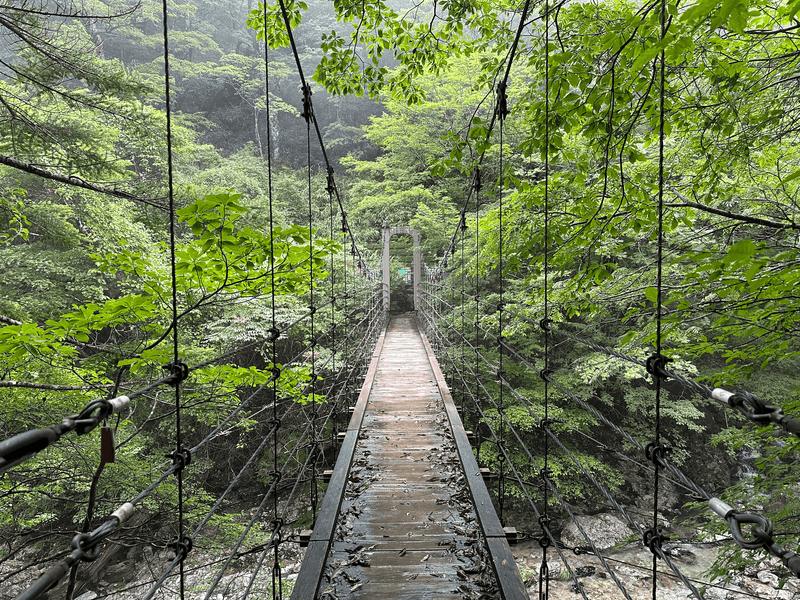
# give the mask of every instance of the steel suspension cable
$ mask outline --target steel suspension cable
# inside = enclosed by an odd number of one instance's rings
[[[305,77],[293,33],[288,13],[284,0],[279,0],[279,5],[294,58],[304,94],[304,100],[306,96],[306,90],[309,107],[313,112],[313,105],[311,101],[311,89]],[[327,172],[343,219],[343,223],[347,224],[347,214],[344,208],[340,193],[333,176],[334,172],[325,147],[322,134],[317,120],[313,119],[315,130]],[[348,224],[347,231],[350,238],[352,251],[358,256],[359,266],[363,265],[364,270],[369,272],[370,276],[374,276],[372,270],[367,267],[352,231]]]
[[[500,380],[504,375],[503,367],[504,349],[502,341],[503,336],[504,288],[504,278],[503,271],[504,267],[503,224],[503,198],[505,187],[504,182],[505,178],[503,161],[505,120],[509,113],[505,84],[501,83],[498,88],[496,112],[498,116],[499,124],[500,147],[499,158],[499,193],[498,262],[499,281],[498,326],[497,343],[499,358],[499,363],[497,375]],[[498,490],[499,518],[502,526],[505,526],[504,512],[505,496],[505,452],[498,453],[499,465]],[[505,427],[504,423],[505,409],[503,386],[499,385],[499,392],[498,413],[500,417],[500,444],[505,445]]]
[[[192,547],[191,539],[187,539],[184,532],[183,471],[191,460],[191,453],[184,446],[182,440],[181,405],[181,382],[188,374],[188,367],[179,359],[179,345],[176,259],[174,179],[172,140],[169,37],[167,0],[162,0],[165,88],[165,102],[167,149],[170,249],[172,312],[173,356],[170,367],[175,379],[172,384],[175,388],[175,449],[172,454],[173,464],[178,467],[176,471],[178,503],[178,534],[174,544],[176,558],[179,562],[180,586],[180,600],[185,598],[185,578],[184,561]]]
[[[660,72],[659,99],[659,119],[658,178],[658,197],[657,202],[658,218],[656,304],[656,346],[655,355],[648,361],[655,385],[655,407],[654,440],[647,448],[646,456],[653,461],[655,468],[653,483],[653,521],[652,528],[644,533],[644,542],[653,554],[652,565],[653,578],[652,589],[652,599],[657,600],[657,563],[662,543],[666,538],[662,535],[658,519],[660,467],[659,457],[665,458],[670,449],[661,443],[661,409],[662,375],[657,368],[666,362],[662,354],[663,333],[662,328],[662,284],[664,203],[663,205],[664,184],[665,100],[665,51],[661,49],[658,62]],[[662,44],[666,35],[666,0],[660,0],[660,36]]]
[[[273,458],[272,485],[276,486],[280,480],[281,474],[278,468],[278,451],[279,443],[277,430],[281,427],[282,420],[278,416],[278,379],[281,373],[277,368],[277,343],[280,333],[277,324],[275,278],[274,225],[274,205],[272,172],[271,111],[269,76],[269,42],[265,26],[264,37],[265,58],[264,62],[265,76],[265,89],[267,149],[268,198],[270,241],[270,266],[271,278],[270,307],[271,319],[270,342],[270,362],[273,375],[271,390],[272,402],[272,419],[276,431],[272,439],[273,443],[272,450]],[[280,562],[280,542],[273,544],[273,563],[271,574],[273,600],[283,598]],[[273,528],[277,528],[278,520],[278,494],[273,495]],[[267,17],[267,2],[263,3],[265,24]]]
[[[549,161],[550,131],[550,124],[549,113],[550,109],[549,46],[549,0],[545,0],[545,29],[544,33],[545,47],[545,67],[544,71],[545,87],[544,95],[545,99],[544,186],[544,263],[543,318],[540,323],[543,331],[544,345],[544,368],[541,375],[544,385],[544,420],[540,427],[544,433],[544,466],[541,472],[544,485],[543,496],[543,522],[550,522],[548,507],[549,502],[548,491],[552,484],[550,479],[548,434],[550,422],[549,409],[550,349],[549,302],[549,181],[550,165]],[[539,542],[542,549],[542,566],[540,570],[539,587],[539,600],[549,600],[549,577],[547,577],[547,540],[543,535]]]

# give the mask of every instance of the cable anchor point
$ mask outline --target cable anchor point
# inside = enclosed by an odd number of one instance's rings
[[[175,539],[175,540],[168,544],[168,548],[172,549],[175,554],[175,558],[177,558],[181,561],[185,560],[193,548],[193,540],[189,537],[183,536]]]
[[[655,353],[647,358],[645,365],[647,371],[654,379],[657,378],[664,380],[669,379],[669,375],[666,371],[666,364],[674,360],[657,353]]]
[[[176,386],[189,377],[189,366],[181,360],[179,358],[177,361],[171,362],[164,366],[163,369],[169,371],[170,373],[167,383],[174,387]]]
[[[662,552],[661,547],[663,542],[669,541],[670,536],[664,535],[661,528],[659,527],[654,529],[652,528],[645,531],[643,537],[643,543],[654,555],[659,556]]]
[[[173,466],[177,466],[176,473],[183,470],[191,464],[192,458],[191,450],[182,444],[180,447],[165,455],[166,458],[172,458]]]
[[[645,448],[645,454],[647,459],[655,464],[664,467],[666,466],[666,458],[672,450],[671,447],[661,443],[657,444],[654,442],[650,442]]]

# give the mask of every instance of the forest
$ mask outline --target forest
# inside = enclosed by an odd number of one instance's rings
[[[800,415],[800,299],[793,289],[800,279],[800,0],[629,1],[367,0],[363,2],[191,0],[161,4],[145,0],[6,0],[0,13],[0,440],[57,424],[100,399],[131,395],[130,408],[102,419],[103,430],[68,436],[0,475],[0,589],[17,584],[25,567],[58,561],[77,531],[86,532],[157,481],[134,523],[114,539],[125,548],[174,546],[178,505],[189,526],[205,526],[193,543],[207,552],[268,546],[269,519],[251,531],[246,517],[264,493],[283,498],[293,531],[311,525],[324,486],[315,474],[331,466],[342,414],[357,389],[379,308],[374,291],[384,226],[418,227],[428,281],[425,301],[442,328],[441,351],[472,366],[476,347],[488,361],[474,368],[492,380],[485,393],[506,405],[471,417],[470,427],[483,436],[508,419],[540,453],[546,397],[553,430],[596,479],[644,513],[653,501],[625,460],[644,460],[631,442],[612,438],[602,422],[543,381],[533,363],[644,445],[653,437],[655,384],[643,367],[601,351],[607,348],[643,363],[658,347],[675,373],[708,386],[748,392],[784,415]],[[658,417],[672,462],[729,504],[768,516],[783,547],[800,546],[797,456],[800,444],[790,425],[751,421],[673,380],[665,381]],[[669,486],[663,514],[701,541],[728,533],[696,497]],[[562,451],[551,449],[552,480],[569,506],[583,514],[600,513],[604,502]],[[564,516],[553,495],[508,485],[500,502],[520,531],[540,527],[527,509],[526,494]],[[409,240],[395,238],[392,253],[392,310],[411,310],[405,274],[412,260]],[[707,576],[727,578],[768,557],[725,542]],[[176,415],[188,447],[217,437],[193,458],[185,477],[158,479],[175,456]],[[180,393],[156,386],[179,360],[192,367]],[[272,440],[217,508],[215,501],[267,435]],[[69,600],[88,588],[77,567],[59,588]],[[478,441],[481,464],[501,469],[497,443]],[[282,456],[300,489],[278,488],[273,475]],[[530,481],[538,475],[520,447],[509,446]],[[275,431],[278,405],[300,407]],[[467,393],[454,368],[449,373],[454,396]],[[781,587],[794,576],[777,566]],[[313,425],[328,405],[334,417]],[[299,434],[310,423],[313,445]]]

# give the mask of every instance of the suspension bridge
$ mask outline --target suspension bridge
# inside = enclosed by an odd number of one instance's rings
[[[651,594],[657,599],[659,580],[666,574],[700,600],[710,583],[686,575],[667,547],[668,539],[661,528],[659,483],[667,480],[728,525],[731,540],[745,551],[763,551],[783,567],[789,577],[800,578],[800,556],[782,544],[770,521],[755,508],[729,506],[672,463],[659,416],[662,383],[669,380],[754,422],[800,437],[800,420],[749,393],[712,388],[669,366],[661,347],[663,174],[663,51],[661,55],[661,148],[659,153],[657,335],[655,351],[645,361],[586,338],[554,319],[549,304],[549,152],[544,151],[544,276],[542,317],[539,321],[508,307],[504,300],[503,189],[499,194],[499,300],[489,300],[482,295],[478,259],[471,288],[448,271],[448,263],[464,252],[468,205],[476,205],[474,244],[479,244],[482,151],[473,171],[473,182],[448,248],[435,266],[428,266],[419,252],[419,233],[408,227],[384,227],[381,273],[369,266],[353,235],[325,148],[283,0],[279,4],[301,81],[309,150],[314,129],[326,164],[332,239],[334,219],[341,218],[341,232],[353,260],[330,258],[330,290],[316,284],[314,234],[308,244],[310,306],[294,321],[278,317],[275,296],[276,254],[273,246],[265,274],[272,281],[271,324],[268,336],[195,365],[186,365],[179,355],[180,327],[175,269],[172,274],[172,320],[162,340],[172,333],[173,355],[168,375],[127,393],[93,401],[80,412],[0,441],[0,475],[14,476],[25,462],[72,437],[93,435],[99,427],[107,447],[108,418],[123,414],[158,389],[174,387],[175,445],[162,469],[144,489],[104,517],[89,520],[64,549],[2,576],[17,600],[72,596],[88,587],[119,554],[114,544],[134,515],[146,513],[148,500],[167,482],[177,481],[174,531],[169,561],[150,566],[152,577],[134,591],[140,598],[225,598],[226,578],[248,559],[247,581],[233,593],[236,600],[258,597],[334,600],[344,598],[528,598],[531,592],[541,600],[550,597],[550,565],[556,560],[580,597],[590,598],[571,557],[590,554],[605,571],[619,598],[634,599],[605,554],[583,527],[561,491],[551,465],[556,455],[615,512],[652,556]],[[655,389],[656,418],[649,441],[624,429],[600,408],[565,385],[550,354],[555,340],[580,345],[643,370]],[[195,372],[207,366],[234,363],[237,353],[263,345],[269,378],[241,394],[236,405],[210,431],[189,442],[180,414],[189,410],[181,398]],[[264,430],[250,457],[230,476],[223,491],[190,520],[185,511],[184,480],[193,475],[193,458],[220,450],[230,430],[254,419]],[[198,590],[186,588],[190,559],[245,477],[263,460],[270,462],[267,483],[232,543],[206,567],[214,571]],[[643,520],[585,463],[564,436],[576,437],[637,466],[652,482],[652,513]],[[389,239],[394,235],[414,236],[413,282],[414,314],[390,317]],[[524,583],[508,543],[516,541],[516,528],[506,525],[511,496],[525,507],[542,555],[537,581]],[[531,3],[526,1],[506,63],[499,68],[494,111],[486,132],[487,143],[497,125],[501,138],[508,111],[506,84]],[[602,442],[554,416],[550,395],[557,392],[607,433]],[[538,327],[544,351],[536,354],[514,346],[504,334],[511,322]],[[310,365],[308,377],[297,379],[296,386],[309,401],[304,404],[281,394],[277,383],[301,363]],[[542,381],[544,403],[535,402],[505,369],[511,363]],[[284,579],[282,560],[289,544],[307,547],[301,570],[291,586]],[[567,546],[554,527],[554,509],[575,525],[584,542]],[[290,526],[294,508],[307,495],[312,528],[299,533]],[[171,148],[168,143],[171,263],[175,265],[175,216]],[[170,137],[169,41],[164,2],[165,87],[168,141]],[[550,5],[544,2],[544,47],[549,49]],[[303,348],[281,348],[282,341],[299,331]],[[545,122],[549,124],[549,80],[545,75]],[[525,430],[509,413],[512,409],[532,424]],[[21,550],[12,540],[5,561]],[[265,52],[266,81],[269,86],[269,48]],[[274,228],[270,188],[270,244]],[[633,459],[621,447],[633,448],[639,458]],[[309,231],[313,229],[309,184]],[[36,566],[36,577],[19,578]],[[491,326],[480,315],[493,314]]]

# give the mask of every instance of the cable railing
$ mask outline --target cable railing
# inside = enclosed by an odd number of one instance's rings
[[[538,427],[622,516],[627,523],[647,541],[647,537],[639,524],[562,441],[552,426],[556,424],[583,436],[605,451],[610,451],[621,457],[626,455],[557,419],[546,422],[528,399],[515,388],[495,362],[484,355],[484,350],[455,325],[462,309],[434,292],[444,290],[471,297],[461,290],[430,281],[425,284],[421,295],[424,300],[421,318],[441,357],[447,364],[462,393],[462,397],[472,403],[472,414],[479,415],[482,428],[492,432],[490,441],[497,450],[498,459],[512,468],[518,486],[529,499],[526,484],[518,474],[518,467],[506,452],[506,445],[490,425],[495,420],[514,434],[520,449],[524,451],[536,471],[543,471],[504,408],[494,401],[495,394],[484,383],[487,377],[497,386],[508,389],[518,404],[538,423]],[[470,330],[482,332],[487,343],[498,343],[525,368],[546,380],[579,408],[588,412],[610,431],[614,431],[672,476],[671,482],[685,490],[695,498],[705,500],[711,510],[727,522],[734,541],[744,549],[763,548],[776,557],[796,576],[800,577],[800,560],[795,553],[779,545],[772,537],[772,524],[763,516],[734,509],[696,484],[662,454],[642,444],[600,411],[560,384],[554,373],[539,368],[504,340],[497,339],[477,320],[468,322]],[[693,593],[701,597],[693,582],[682,573],[658,543],[652,543],[651,549]],[[569,333],[565,337],[597,351],[609,350],[603,346]],[[562,501],[552,478],[546,473],[541,477],[569,515],[569,507]],[[719,398],[731,393],[689,384],[684,386],[694,391],[700,389]],[[644,368],[647,364],[612,349],[608,354],[634,362]],[[484,372],[478,373],[464,357],[471,353]],[[760,411],[760,422],[775,422],[780,420],[769,418],[765,411]],[[755,525],[749,537],[741,531],[747,522]],[[492,411],[491,415],[486,413],[481,403],[488,404]],[[601,553],[592,548],[591,552],[599,557]],[[652,472],[652,467],[640,465],[644,469]],[[466,407],[464,413],[471,414]],[[537,518],[542,516],[535,510]],[[791,424],[786,429],[791,432]]]

